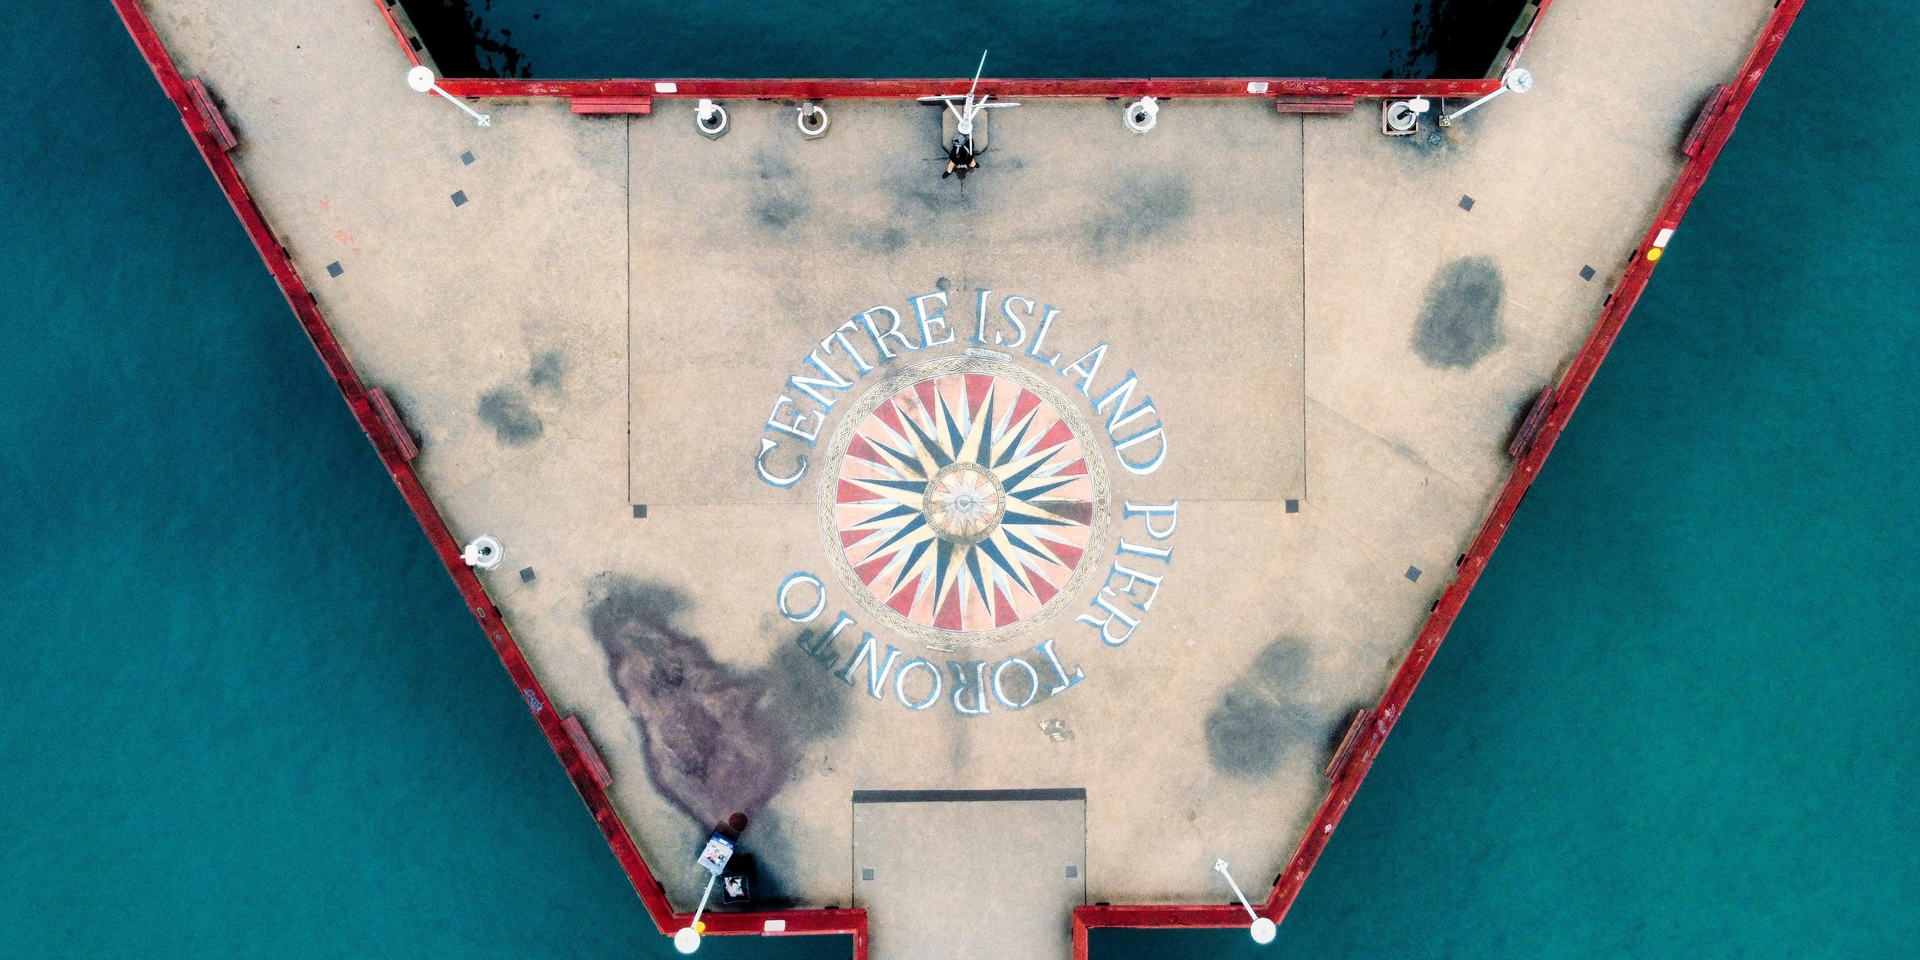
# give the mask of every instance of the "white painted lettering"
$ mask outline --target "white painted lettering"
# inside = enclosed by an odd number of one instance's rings
[[[1028,356],[1038,359],[1051,369],[1057,370],[1062,354],[1056,352],[1051,358],[1041,358],[1040,352],[1047,334],[1055,318],[1061,312],[1051,306],[1047,306],[1039,327],[1034,336],[1033,341],[1027,352]]]
[[[931,346],[953,343],[956,338],[944,315],[944,310],[949,304],[947,291],[938,291],[912,298],[912,304],[922,337],[921,349]],[[936,300],[941,305],[940,309],[931,314],[927,313],[926,302]],[[943,339],[935,339],[932,330],[936,327],[946,332]]]
[[[1137,571],[1123,565],[1116,561],[1111,567],[1109,575],[1102,587],[1102,593],[1117,596],[1124,595],[1131,599],[1134,605],[1143,613],[1150,612],[1151,604],[1157,596],[1157,590],[1163,578]],[[1125,576],[1129,579],[1124,590],[1115,591],[1112,586],[1115,577]],[[1145,598],[1141,599],[1137,593],[1137,588],[1144,581],[1151,589]]]
[[[979,716],[989,712],[986,669],[988,665],[983,661],[972,661],[964,663],[948,660],[948,665],[953,675],[954,685],[951,700],[955,710],[963,716]],[[963,702],[963,698],[970,690],[974,704],[970,706]]]
[[[877,640],[871,632],[865,632],[860,646],[838,674],[839,679],[850,686],[854,685],[853,674],[863,660],[868,663],[868,684],[870,696],[881,700],[887,676],[893,669],[902,653],[891,645],[887,645],[884,659],[874,652]],[[903,666],[897,680],[905,674],[907,668]]]
[[[858,319],[861,320],[882,358],[888,360],[894,359],[896,355],[885,343],[888,338],[896,339],[904,352],[919,349],[911,344],[900,328],[903,319],[900,313],[888,306],[881,305],[873,307],[859,315]],[[890,326],[884,333],[880,331],[874,321],[873,316],[876,312],[883,312],[890,317]]]
[[[1054,640],[1050,638],[1036,647],[1046,658],[1057,679],[1057,683],[1050,684],[1048,690],[1049,696],[1057,696],[1085,679],[1082,669],[1076,665],[1070,677],[1063,668],[1053,648]]]
[[[1156,420],[1155,426],[1132,437],[1116,442],[1114,448],[1116,457],[1128,472],[1142,476],[1154,473],[1164,462],[1168,448],[1163,429]],[[1156,451],[1152,457],[1143,462],[1132,461],[1125,455],[1125,451],[1147,440],[1156,438],[1160,439]]]
[[[799,456],[797,466],[792,474],[783,476],[774,474],[767,466],[767,455],[779,445],[773,439],[762,437],[760,450],[755,459],[755,467],[758,474],[763,481],[777,488],[785,488],[793,486],[806,474],[808,466],[808,458],[804,455]]]
[[[941,673],[932,663],[924,659],[917,658],[902,665],[895,676],[894,689],[896,697],[902,705],[911,710],[920,711],[928,708],[939,699],[942,685]],[[907,678],[915,669],[924,669],[930,677],[931,687],[925,698],[917,703],[909,699],[906,689]]]
[[[1008,340],[1003,332],[995,331],[993,344],[1016,349],[1025,342],[1027,334],[1025,325],[1012,308],[1016,302],[1026,305],[1024,312],[1028,319],[1032,319],[1033,313],[1037,305],[1035,300],[1018,296],[1009,296],[1002,301],[1002,314],[1015,331],[1015,336]]]
[[[1110,438],[1117,438],[1119,431],[1131,422],[1150,413],[1157,412],[1150,396],[1143,396],[1141,404],[1127,410],[1137,383],[1137,375],[1130,369],[1123,380],[1092,403],[1096,414],[1106,413],[1108,417],[1106,428]],[[1114,409],[1108,414],[1107,407],[1111,405]]]
[[[837,342],[842,350],[856,363],[857,373],[862,375],[875,369],[874,365],[866,361],[857,351],[847,338],[846,333],[857,329],[854,320],[850,319],[835,329],[834,333],[820,341],[820,348],[831,355],[833,349],[831,342]]]
[[[797,391],[803,392],[824,408],[830,410],[838,398],[823,395],[817,388],[824,388],[841,391],[848,389],[852,383],[823,363],[817,350],[810,353],[806,361],[825,375],[827,379],[818,379],[799,376],[789,377],[788,386]]]
[[[1001,661],[995,668],[992,675],[992,692],[995,699],[1010,710],[1020,710],[1029,705],[1039,693],[1040,682],[1037,670],[1023,658],[1014,657]],[[1004,676],[1009,667],[1018,667],[1027,674],[1027,691],[1025,697],[1017,702],[1008,697],[1004,681]]]
[[[833,643],[845,628],[857,623],[842,610],[830,629],[817,637],[811,629],[803,630],[796,640],[796,644],[825,669],[832,671],[839,657]]]
[[[1060,372],[1064,377],[1077,373],[1081,374],[1081,378],[1074,386],[1085,396],[1090,396],[1091,386],[1103,361],[1109,345],[1103,341],[1093,349]]]
[[[1138,516],[1149,518],[1144,521],[1145,527],[1151,538],[1155,540],[1166,540],[1173,534],[1177,526],[1177,500],[1166,504],[1136,504],[1129,500],[1124,502],[1123,516],[1128,519]],[[1151,518],[1155,516],[1170,517],[1164,530],[1155,529]]]
[[[1095,628],[1100,635],[1103,642],[1111,647],[1125,644],[1141,621],[1124,613],[1107,598],[1105,589],[1092,598],[1092,604],[1107,611],[1108,615],[1105,619],[1096,618],[1093,614],[1083,614],[1076,618],[1076,622],[1084,623]],[[1116,636],[1112,632],[1116,622],[1124,627],[1124,632]]]
[[[780,416],[782,407],[795,403],[790,396],[782,395],[777,399],[772,412],[766,422],[766,426],[803,440],[810,445],[814,443],[824,422],[824,413],[814,412],[814,421],[809,433],[807,426],[807,412],[796,408],[790,415],[790,420],[782,423]]]
[[[807,623],[818,617],[824,610],[826,603],[826,596],[823,583],[818,577],[806,572],[797,572],[788,576],[781,584],[777,592],[777,606],[784,617],[793,623]],[[790,596],[795,589],[804,586],[810,586],[816,594],[813,606],[797,613],[790,604]]]

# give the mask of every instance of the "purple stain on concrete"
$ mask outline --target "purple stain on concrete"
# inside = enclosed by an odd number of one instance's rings
[[[737,812],[753,813],[763,807],[786,783],[795,761],[774,711],[762,709],[770,690],[762,672],[740,672],[714,660],[703,642],[676,629],[672,621],[686,603],[675,591],[629,582],[616,582],[588,609],[592,634],[608,655],[610,678],[634,717],[642,736],[649,778],[659,793],[701,824],[716,824]]]

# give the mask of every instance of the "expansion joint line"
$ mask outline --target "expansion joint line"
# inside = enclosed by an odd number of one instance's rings
[[[622,294],[626,304],[626,342],[625,356],[627,388],[626,397],[628,462],[626,476],[629,506],[634,502],[633,473],[634,467],[633,446],[634,442],[633,405],[632,303],[633,297],[632,258],[632,226],[633,218],[631,189],[633,180],[631,150],[632,115],[625,115],[623,129],[623,173],[626,235],[625,240],[625,289]]]

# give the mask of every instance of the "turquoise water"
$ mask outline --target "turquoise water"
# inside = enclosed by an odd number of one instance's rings
[[[1150,4],[1126,0],[869,0],[855,10],[833,0],[787,0],[775,4],[735,0],[602,0],[556,3],[545,0],[400,0],[445,75],[559,78],[650,77],[911,77],[971,75],[981,50],[990,48],[989,77],[1279,76],[1284,77],[1483,77],[1525,0],[1163,0]]]
[[[10,681],[0,721],[0,958],[667,957],[642,909],[106,3],[59,6],[7,2],[3,49],[18,78],[0,118],[0,546],[11,580],[0,617]],[[1272,949],[1257,950],[1238,933],[1097,933],[1099,957],[1769,958],[1910,956],[1920,934],[1920,821],[1912,812],[1920,750],[1911,731],[1920,666],[1912,440],[1920,426],[1906,380],[1920,355],[1919,129],[1881,122],[1919,82],[1920,17],[1903,4],[1828,2],[1803,17],[1600,377]],[[844,941],[713,941],[712,956],[844,956]]]

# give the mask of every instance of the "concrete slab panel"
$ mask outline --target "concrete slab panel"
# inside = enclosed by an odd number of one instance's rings
[[[968,799],[862,800],[853,803],[853,902],[872,913],[870,949],[873,960],[961,960],[986,956],[1014,960],[1055,960],[1070,953],[1072,908],[1086,903],[1086,799],[1030,800],[977,792]]]
[[[709,143],[694,130],[690,107],[674,105],[632,129],[634,363],[633,464],[635,497],[657,503],[787,503],[805,494],[768,487],[751,470],[754,446],[783,391],[833,425],[835,413],[784,387],[791,376],[823,376],[805,364],[811,353],[849,379],[870,364],[878,373],[970,346],[1030,354],[1033,333],[1003,320],[1009,294],[1034,300],[1010,308],[1020,317],[1059,311],[1038,357],[1060,371],[1107,343],[1092,390],[1104,392],[1131,369],[1169,425],[1169,444],[1179,450],[1151,489],[1213,499],[1261,499],[1299,494],[1303,469],[1301,118],[1274,115],[1256,103],[1197,101],[1168,106],[1150,136],[1126,131],[1117,108],[1100,102],[1038,102],[1000,113],[994,143],[970,178],[941,180],[938,111],[881,102],[835,102],[831,132],[817,141],[800,136],[791,105],[756,102],[731,104],[733,132]],[[905,315],[904,334],[881,345],[858,321],[845,331],[849,344],[822,343],[851,318],[879,304]],[[939,293],[953,340],[925,349],[909,297]],[[983,342],[976,342],[981,288],[992,291]]]

